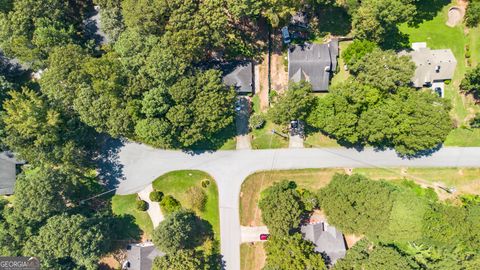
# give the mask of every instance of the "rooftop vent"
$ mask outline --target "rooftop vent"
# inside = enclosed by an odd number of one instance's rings
[[[435,68],[435,72],[438,73],[440,72],[440,67],[438,64]]]

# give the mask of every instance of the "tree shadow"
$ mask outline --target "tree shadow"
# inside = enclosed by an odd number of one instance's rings
[[[392,50],[399,51],[403,49],[410,48],[410,42],[409,37],[407,34],[400,32],[400,31],[397,26],[395,26],[388,29],[386,29],[386,33],[383,39],[383,41],[380,45],[381,48],[385,50]]]
[[[115,237],[114,241],[115,240],[119,240],[138,241],[140,240],[142,235],[142,231],[139,227],[135,222],[135,218],[132,215],[126,214],[120,216],[114,215],[113,220],[112,232]]]
[[[233,138],[237,135],[236,130],[235,121],[227,127],[226,128],[204,140],[190,147],[186,148],[180,148],[185,152],[193,155],[195,154],[199,154],[207,152],[213,152],[220,149],[227,141]]]
[[[411,22],[407,23],[411,26],[418,27],[422,22],[431,20],[437,16],[438,12],[440,12],[443,8],[452,2],[449,0],[423,0],[421,1],[415,1],[416,9],[416,14],[413,18]]]
[[[335,36],[344,36],[348,35],[351,31],[352,27],[352,21],[351,17],[345,9],[341,7],[331,6],[326,6],[319,9],[315,13],[319,21],[318,26],[318,31],[323,34],[329,33]]]
[[[305,132],[306,136],[316,133],[320,133],[326,136],[331,139],[335,140],[340,146],[350,149],[354,149],[358,151],[363,151],[365,147],[365,144],[360,142],[356,143],[352,143],[328,133],[323,131],[323,130],[310,126],[306,125],[305,128]],[[319,146],[312,145],[312,147],[317,147]]]
[[[102,141],[99,143],[100,147],[99,152],[97,156],[94,160],[97,165],[98,171],[98,176],[104,186],[108,188],[112,189],[117,187],[121,180],[124,180],[123,170],[123,166],[119,160],[119,155],[120,150],[125,144],[125,139],[116,139],[106,136],[102,136],[99,139]]]

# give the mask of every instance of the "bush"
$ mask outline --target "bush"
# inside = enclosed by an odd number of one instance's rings
[[[475,117],[475,119],[474,117],[470,123],[470,127],[473,128],[480,128],[480,113],[477,113]]]
[[[480,1],[476,0],[478,1],[469,1],[465,16],[465,21],[468,27],[473,27],[477,26],[480,22]]]
[[[168,196],[164,196],[160,203],[160,207],[162,211],[162,213],[167,215],[175,212],[181,210],[182,207],[181,206],[180,202],[170,195],[166,195]]]
[[[150,200],[154,202],[158,202],[162,201],[162,200],[164,196],[163,192],[155,190],[151,192],[149,196]]]
[[[447,85],[450,85],[451,84],[451,80],[446,80],[443,82]]]
[[[139,199],[136,202],[136,209],[140,211],[144,211],[148,210],[148,203],[146,201]]]
[[[351,44],[343,51],[342,56],[348,66],[350,66],[367,54],[372,52],[374,52],[372,51],[379,47],[373,42],[365,40],[356,40]]]
[[[205,179],[201,181],[201,184],[203,188],[207,188],[210,184],[210,180],[209,179]]]
[[[187,198],[188,203],[191,209],[199,211],[203,211],[204,210],[207,199],[207,195],[205,193],[201,188],[197,186],[193,186],[187,190],[188,197]]]
[[[250,129],[259,129],[263,127],[265,123],[265,118],[263,114],[256,113],[258,114],[255,114],[250,117],[249,124]]]

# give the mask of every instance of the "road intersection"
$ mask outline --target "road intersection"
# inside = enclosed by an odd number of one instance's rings
[[[240,254],[241,230],[239,212],[239,196],[242,183],[251,174],[259,171],[318,168],[401,167],[480,167],[480,147],[446,147],[428,156],[412,159],[401,158],[393,150],[379,151],[368,148],[362,151],[352,149],[338,148],[275,149],[267,150],[244,150],[207,152],[200,154],[193,154],[179,151],[155,149],[138,143],[126,143],[120,150],[118,160],[122,168],[123,178],[118,185],[117,194],[130,194],[139,192],[159,176],[170,171],[187,169],[204,171],[210,174],[217,182],[219,193],[221,250],[227,270],[240,270]]]

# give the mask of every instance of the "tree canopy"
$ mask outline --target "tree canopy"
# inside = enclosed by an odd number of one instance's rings
[[[464,92],[468,94],[472,94],[476,99],[480,99],[480,65],[475,68],[467,72],[464,79],[462,81],[460,85],[460,89]]]
[[[315,102],[315,98],[311,95],[312,89],[311,84],[307,82],[303,81],[299,83],[291,83],[285,93],[279,97],[278,101],[274,105],[269,111],[270,116],[275,123],[285,125],[290,123],[290,121],[297,120],[306,120],[306,119],[313,107]]]

